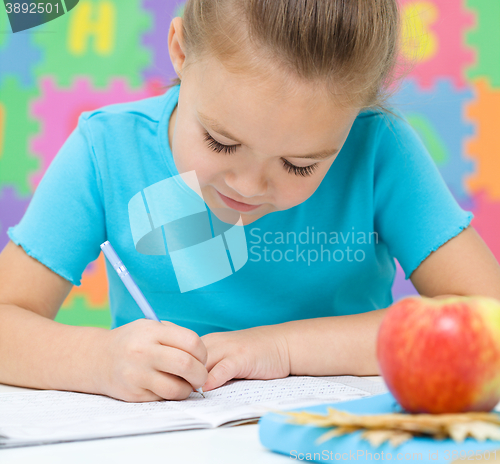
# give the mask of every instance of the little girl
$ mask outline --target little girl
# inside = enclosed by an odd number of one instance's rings
[[[170,56],[180,82],[161,96],[84,113],[42,180],[21,223],[7,231],[11,240],[0,256],[0,382],[29,387],[98,393],[131,402],[186,398],[194,388],[213,389],[233,378],[269,379],[295,375],[378,375],[375,344],[378,327],[391,302],[396,258],[421,295],[437,298],[447,295],[482,295],[500,299],[500,266],[471,225],[472,214],[459,208],[419,138],[400,114],[382,107],[397,63],[399,21],[396,0],[187,0],[184,16],[172,20],[168,41]],[[131,236],[130,200],[156,183],[194,170],[208,211],[229,210],[242,216],[248,249],[248,262],[225,279],[181,294],[171,256],[141,253]],[[163,323],[145,319],[113,269],[107,266],[113,330],[62,325],[53,321],[62,303],[106,239],[110,241]],[[175,199],[164,197],[163,208],[174,207]]]

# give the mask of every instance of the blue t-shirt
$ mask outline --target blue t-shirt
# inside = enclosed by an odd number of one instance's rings
[[[204,287],[181,293],[169,255],[152,256],[139,253],[134,245],[128,211],[129,200],[147,187],[178,174],[168,142],[168,122],[178,100],[179,85],[162,95],[130,103],[112,105],[81,114],[77,126],[53,161],[39,185],[21,222],[8,230],[9,237],[30,255],[77,286],[87,265],[99,256],[101,243],[109,240],[161,320],[167,320],[191,329],[201,335],[215,331],[234,330],[301,319],[362,313],[392,305],[391,289],[396,273],[395,257],[408,277],[428,255],[469,225],[473,215],[461,209],[451,194],[421,141],[408,123],[378,111],[363,111],[356,119],[344,146],[317,190],[307,201],[288,210],[271,213],[244,227],[248,248],[248,260],[242,268],[228,277]],[[106,260],[113,328],[144,317],[116,273]]]

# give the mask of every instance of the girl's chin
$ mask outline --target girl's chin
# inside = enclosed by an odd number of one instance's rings
[[[278,209],[273,209],[272,205],[265,203],[250,211],[239,211],[224,202],[223,199],[215,187],[211,187],[210,190],[203,188],[202,191],[205,201],[212,212],[221,220],[227,223],[236,224],[239,220],[241,218],[244,225],[249,224],[270,213]]]

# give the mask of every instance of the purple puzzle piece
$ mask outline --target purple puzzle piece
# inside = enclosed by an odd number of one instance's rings
[[[144,0],[143,5],[144,9],[152,14],[153,29],[143,36],[142,44],[153,51],[153,64],[142,73],[146,80],[158,80],[163,84],[169,84],[176,75],[171,62],[168,49],[168,35],[170,23],[178,7],[182,6],[183,1],[179,0]]]
[[[414,295],[418,295],[418,293],[412,284],[411,280],[405,280],[405,273],[396,259],[396,265],[397,271],[394,283],[393,282],[392,293],[394,302],[406,296]]]

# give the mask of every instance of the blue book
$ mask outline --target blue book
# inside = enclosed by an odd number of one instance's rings
[[[330,429],[313,426],[297,425],[288,423],[289,418],[281,414],[268,413],[259,420],[259,435],[262,444],[273,451],[286,455],[292,460],[322,462],[344,461],[365,462],[422,462],[445,463],[458,459],[465,461],[479,461],[488,449],[491,454],[490,459],[500,458],[500,442],[488,440],[482,442],[468,437],[461,443],[457,443],[451,439],[440,440],[424,437],[415,437],[395,448],[388,441],[375,448],[366,440],[361,438],[362,431],[354,432],[350,434],[333,438],[319,445],[315,444],[316,440]],[[293,410],[323,414],[327,414],[327,407],[362,415],[369,414],[384,414],[402,411],[392,393],[383,394],[349,401],[318,405]]]

